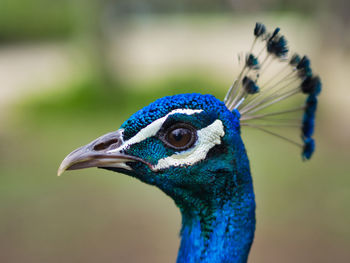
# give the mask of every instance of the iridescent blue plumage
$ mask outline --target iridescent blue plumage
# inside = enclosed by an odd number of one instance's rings
[[[247,94],[254,94],[259,92],[259,88],[256,84],[252,79],[248,77],[244,77],[242,81],[242,84]]]
[[[297,66],[299,64],[300,60],[300,56],[297,54],[293,54],[293,55],[290,60],[289,64],[293,66]]]
[[[210,95],[202,95],[198,93],[194,93],[190,94],[181,94],[173,96],[169,96],[162,98],[158,99],[149,105],[143,108],[135,113],[127,120],[121,125],[121,128],[125,129],[124,134],[126,140],[136,134],[138,131],[157,119],[165,115],[170,111],[176,109],[205,109],[206,111],[217,112],[217,114],[221,114],[226,108],[223,102],[217,100],[214,96]]]
[[[310,61],[306,56],[301,58],[296,54],[286,61],[288,50],[286,38],[280,35],[280,29],[276,28],[272,33],[267,33],[264,24],[257,23],[254,30],[254,42],[244,62],[243,68],[228,93],[223,103],[211,95],[203,95],[196,93],[182,94],[161,98],[138,111],[122,124],[119,130],[105,135],[68,155],[61,165],[59,173],[67,169],[79,169],[89,167],[98,167],[123,173],[155,186],[172,198],[180,210],[182,217],[181,241],[177,263],[194,263],[198,262],[217,263],[246,263],[254,236],[255,226],[255,200],[249,162],[241,136],[241,127],[255,128],[283,139],[301,148],[303,159],[310,159],[315,149],[315,143],[313,138],[317,97],[321,90],[321,79],[312,73]],[[298,94],[307,97],[304,105],[272,112],[264,111],[273,105]],[[281,126],[297,128],[299,142],[267,129]],[[261,73],[267,70],[270,64],[276,60],[284,66],[275,77],[263,81]],[[296,114],[300,117],[291,123],[286,123],[280,118],[285,114]],[[262,47],[257,56],[253,55],[255,43],[262,42]]]
[[[166,121],[190,123],[198,130],[205,128],[217,120],[222,121],[225,133],[219,144],[210,149],[204,159],[190,166],[173,166],[160,171],[154,172],[142,163],[128,163],[133,170],[127,172],[113,168],[108,169],[124,172],[149,184],[155,185],[172,198],[182,213],[182,228],[181,233],[182,239],[177,262],[246,262],[254,234],[255,226],[255,206],[254,195],[248,160],[240,134],[239,111],[230,112],[223,103],[211,95],[191,94],[181,94],[156,100],[155,102],[135,113],[122,126],[125,141],[137,134],[142,129],[176,109],[199,109],[204,111],[192,115],[182,114],[174,114]],[[139,157],[153,165],[159,160],[175,153],[175,150],[170,150],[154,135],[140,143],[129,147],[124,153]],[[166,122],[162,125],[168,126]]]
[[[303,158],[307,160],[310,159],[315,149],[315,144],[314,139],[310,137],[306,137],[304,140],[303,157]]]
[[[249,54],[248,56],[247,54],[246,61],[246,66],[253,69],[259,69],[259,64],[258,60],[253,54]]]
[[[265,34],[266,32],[266,28],[264,24],[260,23],[256,23],[254,30],[254,35],[257,37],[259,37]]]
[[[267,43],[267,51],[273,54],[278,57],[282,57],[286,55],[288,53],[287,42],[283,35],[279,37],[273,36],[275,37],[271,37]]]
[[[141,129],[175,109],[179,108],[196,109],[204,109],[203,113],[192,115],[179,115],[177,121],[189,121],[196,126],[206,127],[219,118],[223,123],[225,128],[225,134],[220,144],[211,149],[205,159],[189,167],[171,167],[156,174],[139,164],[130,164],[134,171],[130,175],[137,177],[143,181],[157,186],[172,198],[181,210],[183,224],[181,233],[182,239],[178,258],[178,262],[245,262],[253,239],[255,226],[255,209],[254,196],[248,161],[243,143],[240,136],[239,113],[229,111],[223,103],[211,95],[189,94],[183,94],[160,99],[136,113],[122,125],[127,138],[134,135],[136,131]],[[157,160],[168,154],[160,142],[147,142],[148,146],[138,144],[127,152],[153,163],[154,155],[146,157],[142,154],[156,148]]]
[[[296,66],[297,71],[298,69],[298,74],[302,79],[307,77],[311,77],[312,75],[312,71],[311,66],[310,68],[311,63],[308,57],[307,56],[303,56],[302,58]]]

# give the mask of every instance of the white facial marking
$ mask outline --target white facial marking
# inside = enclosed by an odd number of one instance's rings
[[[197,135],[198,139],[194,147],[188,150],[183,152],[179,152],[163,159],[160,159],[157,164],[153,166],[153,170],[155,171],[168,168],[174,166],[191,165],[205,159],[206,156],[210,149],[216,145],[221,144],[221,137],[225,136],[224,127],[221,120],[216,120],[210,125],[202,129],[197,131]]]
[[[157,133],[161,128],[168,116],[178,113],[189,115],[191,115],[202,112],[204,110],[183,109],[175,109],[169,113],[165,116],[154,121],[150,124],[142,129],[134,136],[125,142],[119,147],[115,149],[108,151],[108,153],[112,153],[119,152],[125,149],[126,149],[132,145],[140,142],[146,139],[156,135]]]

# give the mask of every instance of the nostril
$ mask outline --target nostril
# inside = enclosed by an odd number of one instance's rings
[[[93,148],[95,151],[99,151],[107,149],[110,145],[120,142],[119,141],[118,139],[112,139],[106,142],[103,142],[95,145]]]

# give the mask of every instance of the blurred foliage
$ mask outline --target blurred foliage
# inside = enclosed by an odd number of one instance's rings
[[[336,0],[331,2],[328,0],[321,0],[316,3],[310,0],[264,0],[260,1],[250,0],[221,0],[217,1],[205,0],[193,0],[189,1],[183,0],[173,1],[151,0],[143,1],[145,0],[2,0],[0,3],[0,39],[2,42],[58,38],[62,38],[74,35],[76,31],[86,31],[86,26],[92,28],[96,25],[109,24],[113,21],[119,22],[127,16],[134,14],[156,14],[163,13],[167,14],[172,13],[201,13],[210,14],[221,13],[240,14],[243,12],[295,12],[309,16],[319,14],[326,10],[344,24],[348,24],[350,20],[349,9],[350,2],[345,0]]]
[[[73,30],[73,23],[70,5],[70,0],[62,0],[58,1],[46,0],[0,0],[0,39],[2,42],[38,39],[56,38],[70,35]]]
[[[214,94],[220,98],[224,97],[223,89],[215,90],[210,87],[225,86],[217,80],[208,76],[193,73],[186,75],[181,75],[165,76],[160,79],[137,84],[133,83],[128,83],[116,82],[113,87],[108,87],[108,92],[106,92],[105,82],[101,82],[99,78],[91,78],[87,77],[69,83],[64,87],[48,93],[43,93],[38,97],[34,97],[23,102],[20,106],[20,116],[24,116],[31,121],[36,120],[44,122],[46,121],[51,122],[52,118],[79,118],[82,113],[97,116],[103,114],[108,116],[117,114],[121,115],[134,113],[136,109],[140,109],[158,98],[175,94],[192,92],[209,93]]]
[[[281,12],[286,11],[293,11],[297,10],[306,13],[314,12],[317,10],[313,1],[293,0],[264,0],[260,1],[250,0],[220,0],[216,1],[206,0],[181,0],[173,1],[151,0],[146,1],[138,0],[112,0],[113,5],[121,14],[130,13],[175,13],[179,12],[184,13],[217,13],[241,11],[277,11]],[[324,0],[321,0],[317,2],[320,6]]]

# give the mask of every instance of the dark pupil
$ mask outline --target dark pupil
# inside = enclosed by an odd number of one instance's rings
[[[168,142],[172,145],[176,147],[183,147],[187,145],[191,140],[191,131],[187,129],[182,128],[178,128],[171,131],[168,136]]]

